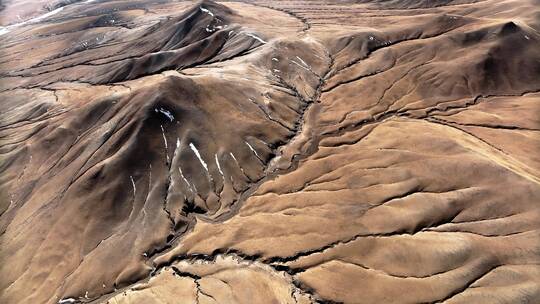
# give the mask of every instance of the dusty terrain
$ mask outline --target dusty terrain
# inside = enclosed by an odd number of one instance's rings
[[[0,3],[0,303],[142,303],[146,304],[203,303],[540,303],[540,0],[519,0],[205,1],[139,0],[132,1],[8,0]]]

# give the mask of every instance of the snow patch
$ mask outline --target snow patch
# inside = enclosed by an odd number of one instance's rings
[[[245,142],[246,144],[249,148],[256,156],[259,159],[261,159],[256,150],[246,141]]]
[[[222,176],[224,176],[224,172],[223,172],[221,167],[220,164],[217,154],[215,154],[215,159],[217,166],[218,169]]]
[[[255,35],[250,33],[246,33],[246,35],[251,37],[255,39],[264,44],[267,43],[266,41],[259,37]]]
[[[238,164],[238,162],[236,158],[232,152],[229,153],[230,155],[237,164]]]
[[[4,27],[0,27],[0,35],[4,35],[10,31],[10,29],[14,28],[28,24],[36,23],[42,20],[54,15],[58,13],[64,9],[64,7],[60,7],[60,8],[54,10],[46,13],[37,17],[18,23]]]
[[[136,192],[136,186],[134,181],[133,176],[130,175],[130,179],[132,184],[133,190],[133,195],[135,198]]]
[[[0,36],[5,34],[9,32],[9,31],[8,27],[0,27]]]
[[[207,25],[205,29],[206,31],[207,32],[212,33],[216,31],[216,30],[220,30],[227,27],[227,25],[221,26],[217,26]],[[230,37],[230,33],[229,31],[229,35]]]
[[[303,59],[298,56],[295,57],[307,68],[309,68],[309,66]]]
[[[153,110],[157,113],[161,113],[167,117],[171,122],[175,119],[173,115],[170,111],[167,110],[162,107],[158,108],[160,109],[155,109]]]
[[[64,298],[66,299],[62,299],[58,301],[58,304],[69,304],[74,303],[77,301],[73,298]]]
[[[213,17],[214,15],[211,11],[201,6],[200,9],[202,12],[206,13],[211,16]]]
[[[163,135],[165,149],[168,150],[168,147],[167,138],[166,138],[164,129],[162,125],[160,125],[162,132],[162,137]]]
[[[31,23],[35,23],[47,18],[54,15],[58,13],[64,9],[64,7],[60,7],[60,8],[54,10],[37,17],[30,19],[20,24]]]
[[[271,147],[269,146],[271,145],[262,139],[257,139],[266,145],[267,147]]]
[[[178,167],[178,170],[180,175],[183,180],[187,185],[188,189],[193,192],[194,192],[191,185],[184,175],[181,169],[181,167]]]
[[[166,138],[164,129],[162,125],[160,125],[162,132],[163,139],[164,141],[165,151],[166,155],[167,163],[170,161],[168,153],[168,145],[167,138]]]
[[[206,170],[208,173],[208,167],[206,163],[202,158],[198,150],[193,143],[190,143],[189,145],[192,150],[199,160],[203,166]]]
[[[240,169],[242,173],[246,176],[247,176],[244,170],[240,165],[238,161],[232,152],[229,153],[231,157],[232,157],[236,164]],[[232,176],[231,177],[232,179]]]
[[[291,60],[291,62],[308,71],[311,71],[309,68],[293,60]]]

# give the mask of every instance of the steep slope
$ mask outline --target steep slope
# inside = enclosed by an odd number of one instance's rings
[[[540,301],[540,206],[540,115],[540,4],[537,0],[473,1],[257,1],[59,1],[44,8],[40,2],[25,0],[25,8],[8,1],[0,16],[25,11],[23,20],[2,22],[0,57],[0,303],[217,303],[534,303]]]

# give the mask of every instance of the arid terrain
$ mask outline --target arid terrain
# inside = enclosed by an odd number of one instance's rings
[[[101,304],[246,303],[540,303],[540,0],[289,0],[285,1],[68,0],[0,0],[0,304],[97,303]]]

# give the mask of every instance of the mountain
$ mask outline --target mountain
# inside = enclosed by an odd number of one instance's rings
[[[7,0],[0,7],[0,303],[449,303],[539,303],[540,295],[540,0],[447,0],[443,1],[371,0],[250,1],[96,0],[79,1]]]

